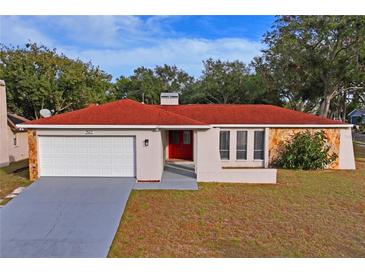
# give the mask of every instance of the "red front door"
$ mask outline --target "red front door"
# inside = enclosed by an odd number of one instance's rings
[[[170,130],[169,133],[169,159],[176,159],[193,160],[193,131],[191,130]]]

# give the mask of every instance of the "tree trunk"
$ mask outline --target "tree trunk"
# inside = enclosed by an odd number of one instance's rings
[[[320,116],[327,118],[329,113],[330,103],[331,105],[332,96],[330,94],[326,94],[323,99],[321,103],[320,110]]]
[[[296,110],[299,111],[303,112],[304,110],[304,103],[301,99],[296,105]]]
[[[39,119],[38,114],[38,113],[34,108],[34,113],[35,119]]]
[[[320,116],[327,118],[330,105],[331,101],[329,89],[328,77],[326,75],[322,74],[321,73],[320,77],[324,85],[324,94],[320,107]]]
[[[342,115],[341,120],[344,122],[346,122],[347,106],[347,92],[344,92],[343,100],[342,104],[343,103]]]

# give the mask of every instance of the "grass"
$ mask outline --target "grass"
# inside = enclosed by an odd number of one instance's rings
[[[355,157],[360,161],[364,161],[365,159],[365,143],[361,143],[359,144],[360,143],[354,145],[355,154]]]
[[[199,183],[199,191],[133,191],[129,200],[117,233],[109,253],[109,257],[365,257],[365,147],[355,146],[357,171],[304,171],[278,170],[278,183],[274,185],[217,184]]]
[[[28,164],[28,160],[21,160],[23,161],[16,162],[9,165],[8,167],[0,168],[0,199],[4,200],[0,204],[2,205],[6,204],[10,199],[5,199],[5,196],[9,194],[14,190],[19,187],[23,186],[27,186],[31,183],[28,178],[28,169],[26,168]]]

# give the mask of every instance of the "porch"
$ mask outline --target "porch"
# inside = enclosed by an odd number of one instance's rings
[[[213,128],[206,130],[192,130],[187,128],[178,130],[174,129],[170,129],[162,132],[163,144],[164,149],[163,154],[164,173],[177,165],[179,169],[175,169],[173,172],[184,176],[185,169],[191,169],[199,182],[218,182],[241,183],[276,183],[276,169],[268,167],[269,155],[268,129],[234,128]]]

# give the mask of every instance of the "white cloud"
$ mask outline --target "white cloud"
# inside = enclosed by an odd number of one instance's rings
[[[176,65],[194,76],[198,76],[202,69],[202,60],[210,58],[219,58],[223,60],[240,60],[248,64],[253,57],[258,55],[262,46],[259,42],[241,38],[224,38],[216,39],[188,38],[179,36],[169,26],[172,20],[179,20],[179,17],[151,17],[144,20],[139,17],[129,16],[88,16],[84,17],[68,16],[60,17],[34,17],[30,18],[16,17],[6,17],[3,21],[1,33],[5,33],[1,37],[2,42],[22,45],[29,40],[44,44],[50,47],[55,47],[60,51],[73,58],[79,58],[85,61],[89,61],[117,77],[130,74],[139,66],[152,67],[165,64]],[[41,27],[47,25],[48,29]]]
[[[58,30],[64,33],[65,37],[73,41],[78,44],[88,45],[89,47],[106,48],[126,46],[133,40],[138,41],[142,39],[145,35],[143,32],[143,22],[140,18],[132,16],[84,16],[80,17],[76,16],[62,16],[56,20],[48,17],[51,22],[51,25]]]
[[[41,43],[50,47],[54,47],[54,42],[45,34],[44,34],[39,30],[33,26],[28,24],[26,20],[21,19],[21,17],[9,16],[0,16],[0,43],[2,43],[11,46],[24,46],[24,44],[30,41],[38,43]]]
[[[261,45],[260,43],[238,38],[227,38],[211,40],[203,39],[161,39],[156,45],[149,47],[140,47],[118,50],[83,50],[74,52],[70,51],[69,54],[79,57],[84,60],[90,60],[96,64],[104,64],[103,68],[109,71],[120,71],[128,74],[132,73],[134,68],[141,66],[152,67],[163,64],[176,65],[182,68],[195,76],[199,75],[202,69],[202,61],[211,58],[219,58],[223,60],[239,60],[248,63],[256,56],[260,53]]]

